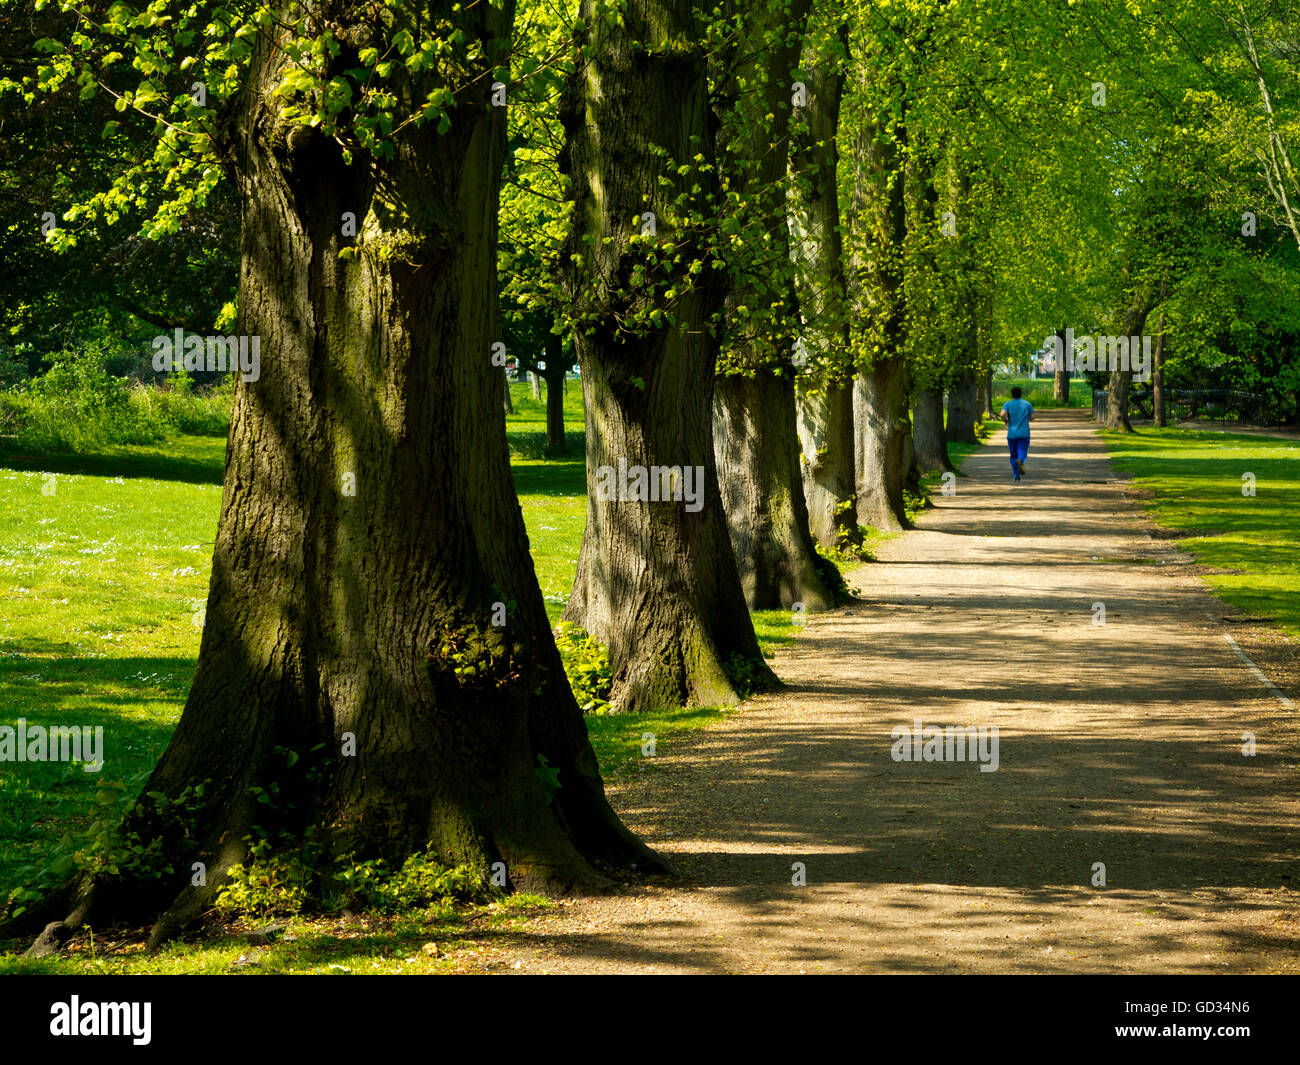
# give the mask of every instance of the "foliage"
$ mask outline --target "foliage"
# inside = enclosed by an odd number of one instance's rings
[[[144,769],[129,778],[98,781],[96,817],[86,829],[77,833],[65,832],[54,847],[46,850],[39,861],[19,868],[20,885],[9,894],[8,917],[19,917],[30,904],[75,875],[93,876],[103,874],[141,879],[177,875],[178,868],[166,845],[174,837],[185,838],[186,830],[202,807],[206,782],[188,786],[174,797],[155,791],[140,794],[152,771]],[[133,823],[147,828],[122,829],[126,814],[133,813]]]
[[[557,645],[574,695],[581,710],[587,714],[604,714],[609,712],[610,706],[608,699],[612,684],[612,671],[607,647],[577,624],[562,621],[554,630]]]
[[[492,888],[482,871],[463,866],[448,867],[429,852],[411,854],[396,871],[382,858],[360,860],[348,855],[338,860],[332,872],[323,878],[299,848],[283,854],[274,852],[269,841],[261,840],[250,846],[250,859],[230,869],[230,882],[220,893],[214,910],[223,917],[244,916],[259,918],[296,915],[313,907],[313,889],[324,883],[332,893],[325,901],[327,908],[363,909],[383,913],[397,913],[450,903],[480,903],[502,893]]]

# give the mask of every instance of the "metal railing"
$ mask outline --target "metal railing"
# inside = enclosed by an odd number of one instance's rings
[[[1165,412],[1168,423],[1188,420],[1227,424],[1231,422],[1246,425],[1271,425],[1276,423],[1268,408],[1267,397],[1261,394],[1234,390],[1166,390],[1165,395]],[[1151,389],[1134,389],[1129,392],[1128,411],[1130,418],[1153,419],[1155,398]],[[1095,420],[1105,422],[1109,408],[1108,390],[1100,389],[1092,392],[1093,416]]]

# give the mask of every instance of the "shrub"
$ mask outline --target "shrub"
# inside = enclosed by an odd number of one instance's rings
[[[0,392],[0,434],[15,436],[19,445],[39,450],[83,452],[113,445],[152,444],[179,434],[224,435],[228,430],[234,377],[203,394],[194,392],[192,380],[185,374],[174,375],[167,387],[149,386],[110,374],[108,367],[120,355],[107,341],[94,341],[47,358],[50,365],[45,375]]]
[[[610,706],[608,699],[612,686],[612,671],[607,648],[578,625],[568,622],[561,622],[554,631],[557,645],[573,693],[583,713],[604,714],[609,712]]]

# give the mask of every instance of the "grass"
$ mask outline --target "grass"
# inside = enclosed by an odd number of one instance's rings
[[[1053,397],[1054,384],[1051,377],[1039,378],[996,378],[993,383],[993,408],[996,412],[1010,397],[1010,390],[1014,385],[1022,388],[1022,397],[1041,410],[1065,407],[1076,409],[1090,409],[1092,405],[1092,389],[1085,378],[1071,378],[1068,403],[1060,404]]]
[[[1134,474],[1136,486],[1155,493],[1146,508],[1161,526],[1193,532],[1178,547],[1193,552],[1204,565],[1238,572],[1205,575],[1204,580],[1222,600],[1248,615],[1267,617],[1291,635],[1300,635],[1300,510],[1300,442],[1241,434],[1150,428],[1135,434],[1102,432],[1116,469]],[[1243,495],[1244,474],[1254,474],[1254,497]]]
[[[0,452],[0,597],[6,602],[0,625],[0,723],[104,726],[105,765],[98,774],[61,762],[5,763],[0,779],[0,899],[23,881],[22,867],[41,863],[62,836],[83,834],[102,811],[101,798],[123,797],[158,760],[180,715],[194,673],[220,503],[225,438],[181,435],[164,444],[100,445],[84,453],[45,453],[11,440]],[[565,401],[568,457],[545,457],[545,408],[523,383],[511,387],[516,414],[507,417],[512,466],[539,580],[551,621],[559,621],[572,582],[585,522],[586,494],[580,389],[571,381]],[[422,942],[446,942],[449,950],[512,908],[533,901],[444,913],[433,928],[389,918],[372,920],[368,931],[340,931],[336,919],[290,922],[302,935],[258,953],[258,972],[334,972],[339,963],[355,972],[438,972],[456,964],[419,953]],[[68,956],[25,962],[0,956],[0,971],[62,972],[228,972],[249,949],[238,940],[178,944],[154,958],[136,957],[136,947],[116,943],[108,956],[82,949]],[[654,733],[658,755],[671,748],[674,738],[717,719],[725,710],[693,708],[653,713],[588,717],[591,740],[605,775],[615,778],[642,763],[643,732]],[[765,652],[797,636],[788,611],[756,612],[754,623]]]

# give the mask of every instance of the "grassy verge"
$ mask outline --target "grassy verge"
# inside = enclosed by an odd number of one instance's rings
[[[1145,429],[1138,434],[1102,433],[1116,469],[1134,474],[1136,486],[1154,493],[1146,507],[1159,525],[1193,533],[1178,544],[1207,565],[1232,571],[1203,577],[1219,598],[1246,614],[1275,619],[1274,624],[1293,635],[1300,635],[1300,510],[1300,442],[1249,435],[1172,429]],[[1251,484],[1247,475],[1253,475],[1254,496],[1242,494]]]

